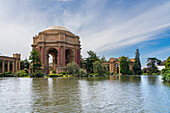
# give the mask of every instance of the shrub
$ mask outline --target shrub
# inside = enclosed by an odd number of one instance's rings
[[[62,74],[49,74],[49,77],[62,77],[64,75]]]
[[[29,69],[25,68],[24,67],[24,71],[28,74],[29,74]]]
[[[115,72],[114,75],[115,73],[115,75],[119,73]]]
[[[44,76],[41,70],[40,70],[38,71],[37,71],[31,74],[31,77],[43,77]]]
[[[76,62],[72,62],[72,63],[67,64],[66,69],[67,67],[67,72],[72,75],[78,75],[79,73],[79,68],[80,68],[77,64]]]
[[[170,69],[163,69],[162,72],[162,78],[164,81],[168,81],[169,83],[170,79]]]
[[[9,71],[4,74],[8,75],[6,74],[13,74],[11,73],[13,72]]]
[[[107,75],[110,75],[111,74],[110,71],[107,71]]]
[[[59,73],[65,75],[68,73],[64,72]]]
[[[0,77],[4,77],[4,74],[2,73],[0,73]]]
[[[49,77],[58,77],[58,75],[56,74],[49,74]]]
[[[94,73],[98,73],[99,75],[103,75],[107,73],[107,69],[106,65],[101,63],[102,62],[96,61],[94,62],[93,63],[93,69]]]
[[[15,73],[16,78],[17,77],[23,77],[28,76],[28,73],[26,71],[22,70],[21,70]]]
[[[111,72],[111,75],[113,75],[113,72]]]
[[[79,76],[86,76],[87,74],[86,70],[82,69],[80,69],[79,72]]]
[[[128,75],[133,75],[133,71],[132,70],[128,70]]]
[[[54,70],[51,72],[54,74],[56,74],[56,71]]]

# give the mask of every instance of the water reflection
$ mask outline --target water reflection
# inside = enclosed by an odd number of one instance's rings
[[[27,78],[29,79],[21,78],[0,78],[0,113],[7,112],[67,112],[65,113],[72,112],[86,112],[84,113],[105,112],[109,113],[118,112],[169,112],[170,110],[169,106],[170,102],[170,83],[166,83],[161,80],[161,76],[133,76],[135,75],[129,76],[117,76],[113,75],[113,76],[98,77],[82,78],[50,78],[46,79],[42,78]]]

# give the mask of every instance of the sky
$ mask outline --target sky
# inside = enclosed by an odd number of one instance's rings
[[[0,51],[1,55],[10,56],[14,53],[21,53],[22,59],[29,58],[30,53],[31,49],[31,45],[33,41],[32,37],[47,28],[51,26],[61,26],[65,27],[75,34],[80,36],[81,46],[81,53],[84,58],[88,56],[86,51],[92,50],[96,52],[98,56],[105,56],[108,61],[110,57],[117,58],[124,55],[134,59],[135,55],[136,49],[139,49],[141,62],[143,67],[147,66],[146,65],[147,57],[156,57],[161,60],[166,60],[170,54],[170,0],[0,0]]]

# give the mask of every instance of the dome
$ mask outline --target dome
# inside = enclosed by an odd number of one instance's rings
[[[52,27],[47,27],[49,28],[45,29],[45,31],[48,30],[58,30],[69,31],[70,32],[67,28],[60,26],[50,26]]]

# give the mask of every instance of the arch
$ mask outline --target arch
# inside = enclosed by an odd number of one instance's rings
[[[47,60],[46,65],[47,74],[52,73],[53,70],[55,70],[55,72],[58,64],[58,52],[56,48],[49,48],[46,52],[46,62]],[[49,62],[49,55],[53,56],[52,57],[52,62],[51,67],[50,64],[51,62]]]
[[[65,52],[65,64],[67,65],[69,63],[74,62],[74,58],[75,60],[74,56],[75,57],[73,50],[69,49],[66,49]]]

